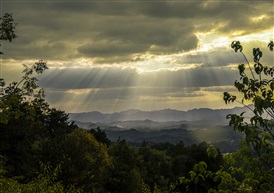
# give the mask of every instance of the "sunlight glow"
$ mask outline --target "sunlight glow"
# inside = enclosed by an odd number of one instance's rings
[[[262,42],[269,43],[269,41],[273,40],[274,32],[274,25],[273,27],[264,31],[258,32],[260,33],[255,33],[241,36],[237,37],[237,41],[238,40],[242,42],[258,41],[258,40]]]
[[[184,56],[206,53],[210,51],[219,49],[226,50],[230,50],[230,43],[236,39],[242,42],[258,41],[264,42],[268,42],[273,39],[273,34],[274,26],[272,29],[268,29],[264,31],[257,33],[246,35],[242,35],[245,31],[235,31],[230,37],[224,34],[220,34],[215,30],[208,32],[196,32],[195,34],[198,39],[198,48],[193,50],[178,53],[174,54],[160,55],[152,55],[148,53],[133,56],[132,61],[123,62],[111,64],[96,63],[97,59],[87,58],[80,58],[72,60],[64,61],[51,60],[48,64],[49,68],[59,69],[72,68],[78,69],[81,68],[92,68],[97,67],[102,68],[116,66],[116,67],[120,66],[122,68],[131,68],[136,69],[137,73],[157,72],[165,70],[172,71],[176,71],[186,69],[190,69],[199,67],[203,64],[199,63],[190,63],[192,64],[182,62]],[[255,21],[261,20],[266,17],[262,15],[252,19]],[[32,63],[35,61],[24,61],[28,63]]]
[[[224,50],[223,55],[220,54],[217,62],[226,62],[226,51],[231,51],[230,45],[233,40],[237,40],[247,43],[255,41],[259,42],[266,43],[273,39],[273,33],[274,27],[270,29],[249,35],[242,35],[244,31],[237,31],[230,35],[220,34],[215,31],[207,32],[198,32],[195,34],[198,39],[198,48],[173,54],[153,55],[149,53],[139,54],[134,55],[131,61],[124,61],[117,63],[97,63],[95,58],[80,58],[69,60],[50,60],[47,65],[52,71],[59,69],[61,73],[52,75],[52,79],[48,79],[45,84],[59,85],[52,80],[58,80],[58,76],[66,76],[61,71],[69,69],[87,69],[72,83],[71,88],[62,90],[45,88],[47,96],[53,100],[48,100],[52,106],[71,112],[98,110],[108,112],[120,111],[132,108],[147,110],[157,109],[172,108],[182,110],[205,107],[214,108],[227,108],[232,106],[225,105],[222,99],[222,95],[223,91],[229,89],[226,87],[202,87],[196,86],[199,90],[191,91],[183,83],[181,87],[175,83],[182,82],[191,83],[197,81],[197,77],[189,72],[193,69],[194,71],[203,69],[203,64],[208,64],[211,70],[205,71],[204,74],[208,83],[214,81],[217,86],[219,81],[210,74],[215,70],[219,70],[222,78],[228,78],[226,72],[218,69],[229,69],[237,71],[238,65],[237,63],[228,64],[224,63],[225,66],[210,66],[214,62],[212,57],[216,57],[216,53]],[[112,69],[118,69],[125,72],[120,75],[125,77],[118,87],[99,87],[103,81],[111,77]],[[23,60],[25,61],[9,60],[9,69],[16,68],[19,74],[22,69],[22,63],[27,64],[33,64],[38,60]],[[92,83],[86,87],[81,87],[81,83],[87,81],[93,68],[98,70],[98,74],[93,74]],[[3,65],[4,75],[8,75],[7,66]],[[256,21],[264,18],[264,16],[260,16],[253,21]],[[117,81],[115,79],[110,79],[105,82]],[[170,72],[175,72],[172,77]],[[180,71],[180,73],[176,74],[176,71]]]
[[[219,35],[213,32],[203,33],[200,32],[195,34],[197,37],[199,41],[199,46],[197,50],[198,51],[206,52],[214,48],[218,47],[222,47],[226,48],[230,43],[230,41],[228,37]]]
[[[262,21],[264,19],[268,18],[268,16],[264,14],[256,17],[251,18],[251,21],[256,23]]]
[[[171,71],[176,71],[184,69],[190,69],[198,67],[202,65],[203,64],[196,63],[198,64],[187,64],[181,65],[183,64],[178,64],[176,60],[174,60],[175,56],[173,55],[169,56],[159,57],[153,59],[136,63],[135,66],[137,70],[138,73],[161,72],[160,71],[168,70]]]

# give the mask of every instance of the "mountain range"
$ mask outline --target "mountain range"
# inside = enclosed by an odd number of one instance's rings
[[[118,140],[125,140],[131,144],[139,146],[145,141],[150,144],[154,144],[167,142],[175,144],[182,141],[187,145],[195,144],[205,141],[217,147],[224,153],[236,151],[240,147],[240,143],[242,139],[242,134],[236,131],[228,125],[229,120],[225,119],[227,114],[239,114],[247,110],[239,106],[232,109],[207,109],[209,108],[194,109],[187,111],[182,111],[171,109],[167,109],[155,111],[143,111],[134,109],[110,114],[105,114],[97,111],[80,113],[73,113],[69,114],[70,120],[75,122],[76,125],[87,130],[99,128],[104,131],[109,139],[114,142]],[[249,112],[245,115],[249,116]]]
[[[103,123],[107,123],[121,121],[129,121],[144,120],[148,120],[157,122],[184,121],[201,121],[220,124],[227,124],[228,120],[226,119],[226,115],[234,113],[238,114],[246,110],[242,107],[236,107],[232,109],[216,109],[202,108],[185,111],[176,110],[172,109],[167,109],[152,111],[145,111],[133,109],[119,112],[111,113],[102,113],[97,111],[78,113],[70,113],[69,116],[71,120],[83,122]]]

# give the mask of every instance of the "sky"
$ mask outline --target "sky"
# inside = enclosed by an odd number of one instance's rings
[[[11,43],[2,41],[1,76],[8,82],[20,80],[22,64],[32,64],[40,59],[46,61],[49,69],[39,76],[39,86],[45,89],[46,99],[51,106],[69,112],[78,112],[97,111],[109,113],[132,109],[138,109],[147,111],[165,109],[189,110],[195,108],[230,108],[239,104],[226,105],[222,99],[224,90],[235,93],[234,83],[239,77],[237,68],[238,64],[246,62],[240,53],[235,53],[230,47],[232,41],[239,40],[244,48],[244,52],[252,63],[252,48],[259,47],[264,53],[261,63],[265,65],[273,65],[273,53],[267,49],[267,45],[274,36],[274,4],[273,0],[261,1],[244,0],[240,1],[206,0],[201,1],[171,0],[96,0],[81,0],[77,1],[69,0],[0,0],[1,14],[12,13],[16,24],[16,33],[18,37]]]

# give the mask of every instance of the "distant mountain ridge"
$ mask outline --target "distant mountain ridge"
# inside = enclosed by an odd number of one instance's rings
[[[242,107],[236,107],[232,109],[212,109],[206,108],[192,109],[187,111],[183,111],[172,109],[167,109],[151,111],[145,111],[134,109],[119,112],[111,113],[102,113],[97,111],[78,113],[70,113],[69,116],[70,120],[83,122],[104,123],[123,121],[149,120],[156,122],[183,121],[205,121],[214,123],[219,124],[226,124],[229,122],[226,118],[227,113],[228,114],[234,113],[238,114],[246,110]]]
[[[105,131],[109,139],[114,142],[123,139],[134,145],[140,146],[145,141],[154,144],[166,142],[176,144],[181,141],[188,145],[205,141],[215,146],[225,153],[236,151],[240,146],[242,135],[234,130],[228,124],[229,120],[226,119],[227,114],[239,114],[247,110],[245,108],[238,107],[231,109],[207,109],[209,108],[194,109],[187,111],[183,111],[171,109],[167,109],[154,111],[143,111],[134,109],[108,114],[101,113],[97,111],[82,113],[73,113],[69,114],[70,120],[72,120],[81,128],[89,130],[99,128]]]

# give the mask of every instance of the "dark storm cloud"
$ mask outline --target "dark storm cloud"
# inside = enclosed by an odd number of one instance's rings
[[[186,24],[181,26],[177,26],[170,21],[163,21],[160,23],[154,19],[145,21],[141,20],[138,18],[132,18],[133,21],[127,19],[117,18],[116,19],[112,18],[109,25],[105,25],[98,27],[101,29],[99,34],[90,42],[86,43],[78,48],[79,53],[91,57],[99,57],[103,58],[121,56],[128,55],[132,59],[132,54],[139,54],[148,52],[152,54],[164,54],[176,53],[180,51],[194,49],[197,45],[198,41],[196,36],[192,33],[194,28],[185,22],[180,22]],[[172,31],[164,26],[166,26],[172,26]]]
[[[69,12],[72,14],[82,12],[93,11],[97,10],[97,3],[92,1],[83,1],[79,2],[71,1],[59,1],[55,2],[51,2],[47,7],[51,10],[54,10],[60,12]]]
[[[134,53],[140,53],[148,49],[148,45],[142,44],[136,44],[133,42],[124,41],[120,40],[98,40],[100,41],[95,41],[85,44],[82,46],[78,48],[78,51],[85,56],[96,57],[114,57],[118,55],[126,55]]]
[[[178,18],[187,19],[192,22],[195,18],[195,24],[200,25],[204,28],[209,30],[216,28],[219,23],[223,25],[218,29],[224,33],[227,33],[232,31],[243,30],[247,33],[254,33],[254,31],[260,30],[263,28],[271,28],[273,24],[273,9],[270,7],[273,7],[273,1],[208,1],[193,2],[189,1],[185,2],[163,2],[161,3],[153,2],[146,4],[141,4],[144,6],[139,11],[149,16],[157,17],[162,18]],[[250,18],[255,17],[262,15],[263,14],[269,16],[260,22],[254,23],[251,22]],[[205,29],[201,29],[202,31]]]
[[[157,55],[160,54],[170,54],[195,49],[198,44],[197,38],[193,33],[197,31],[204,32],[214,29],[225,34],[241,30],[245,34],[254,32],[263,28],[267,29],[271,27],[273,19],[273,1],[262,1],[258,2],[254,1],[197,1],[193,2],[189,1],[176,2],[170,1],[147,1],[106,1],[108,2],[92,1],[77,2],[69,1],[8,1],[2,3],[2,12],[12,12],[17,23],[17,33],[19,37],[14,43],[5,45],[5,47],[11,54],[6,57],[10,58],[23,59],[31,58],[38,59],[45,58],[49,60],[54,59],[66,60],[79,57],[100,58],[97,61],[109,63],[123,61],[130,61],[134,54],[148,53]],[[253,23],[249,18],[259,16],[263,14],[267,16],[262,21]]]
[[[225,33],[231,33],[237,31],[243,31],[243,34],[248,34],[258,32],[263,30],[261,29],[269,29],[274,26],[273,25],[274,16],[273,13],[274,12],[273,7],[274,6],[273,1],[253,1],[255,2],[246,3],[248,2],[243,2],[239,5],[235,4],[235,6],[239,6],[238,7],[236,11],[232,10],[236,8],[227,9],[232,11],[234,13],[230,18],[227,14],[226,21],[226,25],[225,25],[219,30]],[[262,15],[266,15],[265,16],[262,20],[254,21],[253,19]]]

